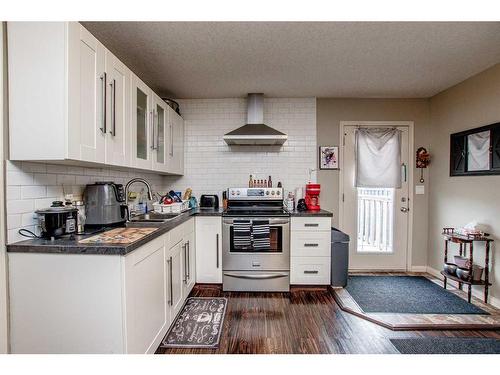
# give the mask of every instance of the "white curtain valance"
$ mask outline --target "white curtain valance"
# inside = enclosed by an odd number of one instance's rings
[[[360,187],[401,188],[401,131],[393,128],[358,128],[355,135],[356,161],[356,179],[355,186]]]

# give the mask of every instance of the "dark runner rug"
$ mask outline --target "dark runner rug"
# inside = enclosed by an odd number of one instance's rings
[[[421,338],[399,339],[390,339],[391,342],[401,354],[500,354],[500,340],[492,338],[471,338]]]
[[[362,310],[367,313],[402,313],[425,314],[490,314],[485,311],[450,292],[423,276],[349,276],[346,289]]]
[[[217,348],[219,344],[222,329],[226,311],[227,302],[227,298],[216,298],[192,297],[187,299],[181,311],[172,325],[162,342],[161,347],[166,348],[184,347],[185,348]]]

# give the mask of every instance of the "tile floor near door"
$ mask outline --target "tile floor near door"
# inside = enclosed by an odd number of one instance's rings
[[[292,288],[291,293],[245,293],[223,292],[219,286],[204,286],[196,285],[191,294],[194,297],[216,297],[223,296],[229,299],[219,349],[158,349],[156,354],[200,354],[204,353],[239,354],[265,354],[274,353],[279,354],[354,353],[367,354],[398,353],[389,340],[393,338],[426,337],[490,337],[500,339],[500,331],[481,330],[429,331],[393,331],[342,311],[336,303],[330,291],[323,289],[306,289]]]

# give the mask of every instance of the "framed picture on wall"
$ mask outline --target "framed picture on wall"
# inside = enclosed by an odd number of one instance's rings
[[[339,169],[338,150],[338,146],[319,146],[319,170],[334,170]]]

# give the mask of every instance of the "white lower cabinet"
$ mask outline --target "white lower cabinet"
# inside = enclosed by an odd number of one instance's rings
[[[162,338],[162,334],[170,319],[170,315],[165,307],[165,295],[167,286],[164,263],[165,238],[162,236],[138,249],[125,257],[125,299],[127,346],[127,353],[139,353],[154,352]]]
[[[327,217],[291,217],[291,249],[290,280],[291,284],[300,285],[330,285],[331,263],[331,218]]]
[[[222,224],[221,217],[199,216],[196,219],[196,282],[201,283],[222,283]]]
[[[170,280],[166,282],[169,288],[167,302],[172,319],[176,317],[182,306],[184,299],[184,290],[183,286],[184,278],[184,272],[183,247],[181,242],[180,242],[170,248],[167,254],[168,258],[167,263],[170,271],[166,272],[170,275]]]
[[[131,353],[135,354],[154,353],[180,310],[195,283],[194,274],[196,253],[194,237],[194,217],[184,223],[124,256],[117,255],[9,253],[9,283],[11,323],[10,336],[12,353]]]

